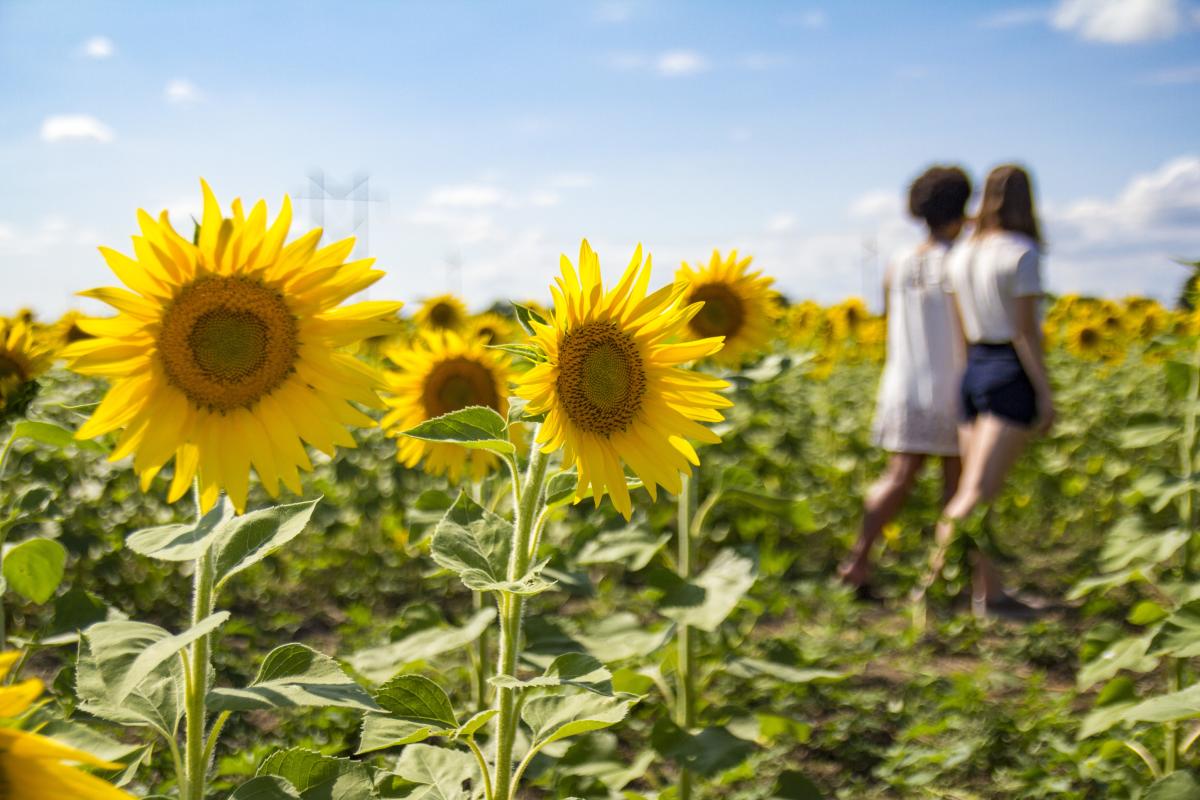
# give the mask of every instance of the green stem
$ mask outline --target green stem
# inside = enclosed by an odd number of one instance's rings
[[[203,800],[206,792],[206,777],[210,748],[206,747],[206,700],[210,663],[210,634],[196,640],[190,647],[189,683],[185,709],[186,717],[185,766],[187,791],[185,800]],[[211,549],[207,549],[195,563],[192,623],[193,627],[213,613],[213,566]],[[199,490],[197,485],[197,521],[201,516],[199,501]]]
[[[676,696],[676,723],[688,732],[695,726],[696,710],[695,660],[693,631],[688,625],[679,625],[677,629],[677,652],[678,688]],[[683,475],[680,494],[677,499],[677,567],[679,576],[686,581],[691,577],[693,565],[692,540],[692,521],[697,508],[697,484],[690,475]],[[693,775],[691,769],[681,768],[678,797],[682,800],[690,800],[693,788]]]
[[[507,580],[514,581],[524,576],[530,565],[530,541],[533,524],[539,512],[548,458],[535,443],[531,450],[525,481],[519,493],[514,490],[517,501],[514,523],[514,531],[508,566]],[[513,783],[513,749],[517,728],[516,690],[500,687],[496,692],[498,702],[496,756],[495,763],[495,800],[511,800],[516,792]],[[501,616],[497,674],[515,676],[521,640],[523,596],[503,592],[500,601]],[[537,441],[536,428],[532,440]]]
[[[4,592],[0,590],[0,651],[6,650],[7,641],[6,618],[6,610],[3,597]],[[11,450],[16,440],[16,428],[15,423],[0,455],[0,476],[2,476]],[[3,547],[9,528],[8,524],[1,524],[0,529],[0,574],[2,574],[3,560]]]
[[[1175,772],[1179,747],[1178,736],[1178,722],[1172,721],[1165,724],[1163,772],[1168,775]],[[1183,673],[1183,659],[1171,658],[1169,666],[1167,691],[1172,694],[1181,690]]]
[[[486,709],[488,705],[488,684],[486,670],[489,659],[489,629],[485,628],[476,641],[476,645],[471,654],[473,677],[473,691],[476,710],[481,711]],[[484,596],[481,592],[472,592],[473,607],[477,612],[483,608]]]
[[[489,771],[489,767],[481,750],[473,737],[467,737],[466,742],[468,746],[475,758],[481,772],[484,784],[485,796],[485,800],[494,800],[494,791]]]

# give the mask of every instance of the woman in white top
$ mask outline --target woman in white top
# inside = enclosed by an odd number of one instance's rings
[[[885,313],[887,318],[887,358],[879,389],[874,429],[875,443],[891,454],[886,471],[867,493],[859,536],[850,559],[839,569],[840,578],[866,600],[874,597],[869,585],[871,549],[886,524],[898,514],[910,494],[920,470],[929,456],[941,458],[944,502],[955,492],[960,470],[957,435],[959,383],[962,372],[961,347],[956,346],[954,313],[945,270],[946,255],[963,228],[965,206],[972,192],[967,175],[957,167],[932,166],[909,186],[909,212],[927,226],[927,238],[919,245],[904,252],[889,265],[884,278]]]
[[[947,505],[938,527],[939,550],[933,565],[937,571],[957,525],[980,506],[991,503],[1032,434],[1048,432],[1056,415],[1044,361],[1037,303],[1043,291],[1039,266],[1041,239],[1028,172],[1018,166],[1006,165],[995,168],[987,178],[974,235],[953,249],[949,259],[949,277],[958,312],[960,346],[965,345],[967,365],[962,381],[960,443],[964,469],[957,490]],[[972,601],[975,613],[1027,611],[1031,609],[1005,594],[994,567],[984,554],[976,553]]]

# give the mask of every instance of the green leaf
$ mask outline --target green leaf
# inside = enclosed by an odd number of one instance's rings
[[[107,618],[108,608],[102,600],[89,592],[75,587],[55,598],[55,608],[53,620],[48,632],[51,637],[68,633],[75,633]]]
[[[259,562],[288,543],[304,530],[320,498],[309,501],[277,506],[252,512],[229,520],[219,526],[213,543],[215,592],[219,590],[232,576]]]
[[[1077,687],[1079,691],[1084,691],[1099,682],[1108,680],[1122,670],[1144,673],[1153,670],[1157,665],[1158,659],[1147,655],[1155,630],[1140,636],[1123,638],[1110,644],[1095,658],[1082,666],[1077,675]]]
[[[459,724],[448,695],[437,683],[423,676],[414,674],[404,674],[396,676],[381,686],[375,693],[375,703],[392,716],[447,730],[457,729]]]
[[[473,793],[464,790],[464,785],[468,783],[476,790],[483,785],[476,761],[470,754],[464,751],[421,744],[414,744],[405,748],[395,766],[395,772],[406,781],[431,787],[431,791],[421,796],[433,800],[469,800]]]
[[[777,779],[768,800],[823,800],[823,796],[817,786],[806,776],[798,771],[790,770],[784,770]]]
[[[41,604],[50,599],[62,581],[67,553],[64,547],[56,541],[42,538],[33,538],[20,543],[6,553],[3,560],[3,575],[9,588],[31,601]]]
[[[536,311],[523,305],[513,302],[512,304],[518,323],[525,331],[530,336],[535,335],[535,331],[532,326],[532,322],[536,322],[542,325],[548,325],[547,321]]]
[[[1152,640],[1149,650],[1150,654],[1155,656],[1170,655],[1181,658],[1188,658],[1200,655],[1200,600],[1193,600],[1171,613]]]
[[[694,734],[684,730],[669,719],[660,718],[651,731],[651,744],[658,753],[701,775],[709,776],[731,768],[743,762],[756,749],[753,743],[735,736],[723,727],[711,727]]]
[[[476,713],[464,723],[460,727],[456,733],[457,737],[467,737],[472,736],[485,726],[490,720],[498,714],[498,709],[487,709]]]
[[[725,669],[727,673],[736,677],[749,678],[765,676],[786,684],[795,685],[818,682],[834,682],[844,680],[850,676],[846,673],[822,669],[800,668],[782,663],[751,658],[738,658],[726,663]]]
[[[334,758],[300,747],[271,753],[258,768],[258,776],[278,776],[284,779],[298,791],[302,800],[365,800],[378,797],[373,788],[370,770],[363,764],[348,759]]]
[[[547,482],[545,493],[545,501],[548,506],[558,506],[572,501],[576,494],[578,483],[578,473],[574,470],[556,472]]]
[[[139,530],[129,535],[125,544],[133,551],[145,556],[167,561],[194,561],[207,551],[213,539],[220,535],[221,527],[233,518],[233,507],[227,500],[223,500],[197,522],[186,524],[175,524]]]
[[[609,727],[622,721],[639,698],[623,695],[606,696],[589,692],[582,692],[577,694],[540,696],[528,699],[522,706],[521,717],[531,729],[533,738],[532,747],[539,749],[550,743],[581,734]]]
[[[301,796],[292,784],[282,777],[271,775],[263,775],[252,778],[240,786],[229,796],[228,800],[300,800]]]
[[[431,543],[431,555],[437,564],[456,573],[467,587],[477,591],[500,591],[518,594],[537,594],[553,584],[540,576],[540,570],[536,568],[514,581],[508,581],[506,577],[513,533],[512,523],[478,505],[463,492],[437,527]]]
[[[661,601],[661,613],[679,624],[710,632],[715,631],[732,612],[742,598],[754,584],[756,578],[754,561],[731,550],[727,549],[721,551],[698,577],[671,590]]]
[[[495,344],[487,345],[488,349],[496,349],[527,360],[534,363],[545,362],[547,358],[544,352],[537,346],[525,344]]]
[[[367,692],[350,678],[335,660],[302,644],[290,643],[274,649],[267,655],[254,681],[243,689],[219,688],[212,690],[208,697],[208,707],[215,711],[242,711],[258,709],[296,707],[341,707],[375,711],[378,707]]]
[[[1200,716],[1200,684],[1195,684],[1183,690],[1149,698],[1135,705],[1123,715],[1123,719],[1130,722],[1166,722],[1187,719]]]
[[[207,617],[185,632],[174,635],[157,626],[136,622],[124,621],[102,622],[92,626],[84,633],[106,686],[111,689],[110,703],[120,705],[129,694],[158,667],[192,642],[210,633],[229,618],[229,612],[221,611]]]
[[[357,671],[372,681],[380,682],[393,675],[403,667],[416,662],[428,660],[447,652],[469,645],[478,639],[491,625],[496,616],[496,610],[490,606],[477,612],[461,627],[438,626],[424,629],[389,644],[357,652],[348,659],[348,663]]]
[[[667,531],[657,536],[642,526],[636,525],[616,530],[603,531],[584,545],[575,561],[581,565],[612,563],[622,564],[632,571],[639,571],[645,568],[671,538],[671,534]]]
[[[1187,531],[1180,530],[1169,530],[1161,532],[1152,532],[1146,529],[1141,520],[1135,517],[1126,517],[1116,523],[1107,535],[1101,554],[1100,569],[1106,573],[1114,573],[1132,566],[1142,567],[1156,565],[1172,557],[1188,539]]]
[[[185,700],[185,681],[182,666],[178,659],[170,659],[157,667],[121,702],[114,702],[113,695],[93,654],[85,634],[80,640],[75,672],[75,692],[82,710],[99,718],[122,725],[137,727],[149,726],[166,738],[174,737],[176,729],[183,715]],[[154,626],[143,623],[132,623],[146,627],[146,641],[166,632]]]
[[[1170,360],[1163,363],[1164,373],[1168,390],[1174,397],[1182,399],[1186,397],[1190,389],[1192,366],[1186,363],[1174,360]]]
[[[424,741],[430,737],[447,734],[444,730],[408,720],[399,719],[375,713],[364,714],[360,734],[360,743],[355,755],[360,755],[385,749]]]
[[[1095,708],[1083,719],[1077,738],[1081,740],[1103,732],[1125,721],[1126,712],[1138,703],[1133,680],[1126,676],[1119,676],[1108,682],[1098,696]]]
[[[76,440],[72,431],[52,423],[30,420],[21,420],[14,425],[12,434],[15,439],[29,439],[56,448],[66,448],[72,446],[99,452],[103,452],[105,448],[97,442],[89,440]]]
[[[457,444],[471,449],[484,449],[504,455],[515,454],[515,447],[507,438],[507,424],[503,417],[493,409],[483,406],[471,406],[428,420],[402,433],[408,436],[428,441]]]
[[[116,762],[126,758],[141,749],[140,745],[121,742],[78,722],[58,719],[54,719],[39,729],[37,733],[95,756],[103,760]]]
[[[508,688],[552,687],[568,685],[604,695],[613,695],[612,674],[595,656],[582,653],[567,653],[556,657],[547,668],[542,676],[523,681],[508,675],[495,676],[490,682],[499,687]]]
[[[1163,620],[1170,613],[1157,602],[1150,600],[1144,600],[1137,603],[1130,611],[1126,618],[1128,623],[1139,626],[1147,626]]]
[[[721,491],[721,501],[725,503],[745,505],[772,514],[780,516],[790,516],[794,505],[798,502],[804,503],[804,500],[777,496],[740,488],[730,488]]]
[[[1200,783],[1191,772],[1180,770],[1162,778],[1151,785],[1143,796],[1143,800],[1200,800]]]
[[[1155,423],[1151,424],[1132,425],[1118,432],[1118,445],[1123,449],[1139,449],[1161,444],[1170,440],[1181,433],[1177,426],[1169,424]]]

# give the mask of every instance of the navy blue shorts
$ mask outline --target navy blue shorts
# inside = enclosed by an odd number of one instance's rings
[[[990,414],[1024,427],[1031,427],[1037,415],[1035,391],[1011,343],[994,344],[978,343],[969,346],[967,364],[961,387],[962,416],[967,421],[973,421],[979,414]]]

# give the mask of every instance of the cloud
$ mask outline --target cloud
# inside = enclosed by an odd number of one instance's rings
[[[1051,19],[1052,25],[1059,30],[1070,31],[1088,41],[1123,44],[1144,42],[1168,38],[1180,32],[1186,24],[1180,0],[1061,0]]]
[[[662,53],[655,61],[655,68],[659,75],[666,77],[683,77],[697,74],[708,69],[708,62],[701,54],[690,50],[674,50]]]
[[[592,174],[585,172],[560,172],[551,176],[547,183],[552,187],[563,189],[576,189],[591,188],[595,183],[595,178]]]
[[[848,210],[850,218],[876,221],[895,217],[903,214],[903,200],[900,194],[896,191],[884,189],[874,189],[863,193],[852,202]]]
[[[42,123],[40,135],[44,141],[53,142],[81,139],[107,143],[114,139],[114,133],[109,127],[95,117],[84,114],[69,114],[48,116]]]
[[[781,18],[781,22],[786,25],[804,28],[810,30],[824,29],[828,24],[828,16],[824,10],[817,8],[812,8],[788,13]]]
[[[1200,83],[1200,64],[1191,66],[1180,67],[1161,70],[1144,76],[1142,83],[1153,85],[1175,85]]]
[[[772,216],[766,221],[765,230],[769,233],[785,233],[796,228],[797,222],[795,216],[789,213],[783,212]]]
[[[627,22],[632,17],[632,4],[625,2],[614,2],[602,2],[594,8],[593,17],[595,21],[608,24],[618,24]]]
[[[115,54],[115,45],[112,40],[104,36],[94,36],[86,41],[81,47],[82,54],[86,57],[96,59],[106,59]]]
[[[168,102],[175,105],[189,105],[199,100],[201,95],[197,87],[189,81],[184,79],[173,79],[168,82],[165,89],[165,97]]]
[[[501,205],[507,201],[506,194],[495,185],[475,183],[449,186],[435,188],[429,195],[428,204],[435,207],[454,208],[481,208]]]
[[[977,27],[988,29],[1000,29],[1016,27],[1045,22],[1050,19],[1050,9],[1043,7],[1015,7],[995,12],[977,21]]]
[[[555,206],[561,203],[562,198],[560,194],[556,192],[545,190],[540,190],[531,193],[528,200],[529,204],[535,207],[542,208]]]

